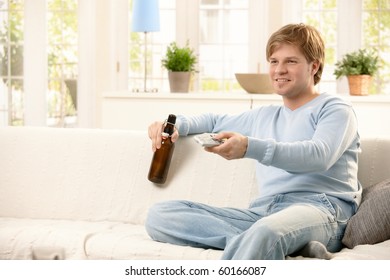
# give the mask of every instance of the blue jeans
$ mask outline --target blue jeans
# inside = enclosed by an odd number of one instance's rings
[[[294,193],[256,199],[248,209],[226,208],[213,207],[204,204],[187,201],[169,201],[156,204],[149,211],[146,223],[146,229],[151,238],[157,241],[181,245],[205,248],[224,249],[222,259],[268,259],[281,260],[304,247],[309,241],[318,241],[324,244],[330,252],[338,251],[342,246],[341,240],[348,220],[353,211],[353,207],[335,198],[329,199],[325,194],[301,193]]]

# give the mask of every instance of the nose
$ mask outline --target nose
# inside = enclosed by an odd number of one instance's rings
[[[287,69],[283,63],[278,63],[275,68],[274,71],[275,73],[279,74],[286,73],[287,71]]]

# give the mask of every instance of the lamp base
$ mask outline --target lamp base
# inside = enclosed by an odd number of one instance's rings
[[[142,93],[140,92],[147,93],[156,93],[158,92],[158,88],[154,88],[148,89],[147,88],[141,89],[137,88],[133,88],[132,91],[134,93]]]
[[[158,92],[158,89],[156,88],[147,89],[146,85],[147,83],[147,31],[145,31],[144,34],[144,88],[143,90],[141,89],[136,88],[131,91],[136,92],[143,92],[148,93],[146,92],[154,93]]]

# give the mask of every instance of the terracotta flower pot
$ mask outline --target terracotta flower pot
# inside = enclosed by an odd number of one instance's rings
[[[347,77],[349,85],[350,95],[367,95],[369,94],[369,90],[372,78],[372,76],[368,75],[352,75]]]

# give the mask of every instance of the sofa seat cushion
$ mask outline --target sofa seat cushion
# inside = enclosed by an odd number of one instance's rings
[[[42,255],[43,250],[47,256],[51,249],[53,255],[61,254],[66,259],[75,259],[79,260],[87,258],[85,251],[85,244],[88,239],[95,234],[113,226],[112,222],[87,222],[81,221],[59,220],[30,219],[8,218],[0,218],[0,259],[33,259],[34,252],[38,255]]]
[[[178,246],[170,244],[153,241],[148,235],[143,225],[125,224],[119,224],[91,236],[86,243],[86,251],[89,259],[94,259],[98,260],[105,259],[127,259],[158,260],[175,260],[179,259],[188,260],[209,260],[218,259],[222,256],[222,251],[216,250],[196,248],[185,246]]]
[[[353,249],[345,248],[339,252],[335,254],[332,260],[386,260],[390,259],[390,239],[383,242],[378,243],[374,245],[367,244],[355,246]]]

